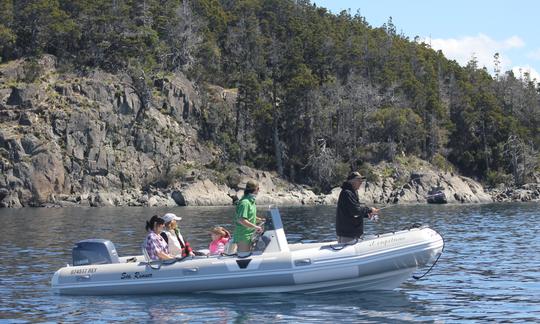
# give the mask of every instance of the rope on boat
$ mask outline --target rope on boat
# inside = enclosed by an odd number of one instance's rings
[[[417,222],[415,223],[414,223],[406,229],[410,230],[416,228],[420,228],[424,225],[422,224]]]
[[[355,240],[350,242],[344,243],[340,243],[336,245],[329,245],[330,247],[331,248],[336,251],[342,250],[344,248],[349,245],[355,245],[359,240],[357,237]]]
[[[423,275],[419,276],[417,276],[413,275],[412,278],[416,280],[418,280],[422,278],[428,274],[436,264],[439,259],[441,256],[444,250],[445,244],[444,237],[443,240],[443,244],[442,249],[438,256],[434,262],[431,266]],[[441,237],[442,239],[442,234]]]
[[[181,261],[187,257],[187,254],[186,256],[173,258],[174,259],[155,261],[150,261],[146,262],[146,265],[150,266],[150,268],[154,270],[158,270],[160,269],[162,265],[171,265],[177,262]]]

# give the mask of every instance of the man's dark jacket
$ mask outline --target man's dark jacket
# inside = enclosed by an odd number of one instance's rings
[[[371,212],[371,208],[365,206],[364,204],[360,203],[357,191],[353,189],[352,185],[348,182],[344,182],[342,186],[342,190],[339,196],[336,215],[336,232],[338,236],[351,237],[360,237],[363,233],[363,218],[368,217],[368,213]]]

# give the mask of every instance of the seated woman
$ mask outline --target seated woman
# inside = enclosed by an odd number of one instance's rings
[[[168,245],[164,240],[159,234],[163,229],[165,221],[156,215],[154,215],[150,220],[146,222],[146,229],[148,232],[145,242],[145,248],[151,260],[167,260],[175,258],[169,253]]]
[[[218,226],[220,227],[214,227],[211,231],[211,235],[212,241],[209,246],[209,255],[218,255],[225,252],[225,247],[228,242],[230,238],[230,234],[224,227]]]
[[[194,254],[188,242],[184,240],[177,225],[177,221],[181,220],[181,218],[172,213],[168,213],[161,217],[165,221],[165,226],[164,230],[160,234],[163,239],[167,242],[170,252],[173,256],[179,256],[184,257],[189,256],[193,256]]]

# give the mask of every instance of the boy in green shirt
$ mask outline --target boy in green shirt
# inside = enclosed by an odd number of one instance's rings
[[[234,220],[235,229],[234,234],[234,242],[237,244],[239,257],[242,254],[249,253],[251,248],[251,243],[252,237],[255,232],[262,232],[262,228],[260,226],[256,225],[258,221],[255,200],[256,196],[259,191],[259,186],[257,182],[251,180],[246,183],[246,187],[244,191],[244,195],[238,203]]]

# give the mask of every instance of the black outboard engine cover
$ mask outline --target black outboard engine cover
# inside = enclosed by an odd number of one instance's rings
[[[72,252],[73,262],[73,266],[118,263],[119,261],[118,255],[113,243],[109,240],[101,239],[89,239],[78,242],[73,248]]]

